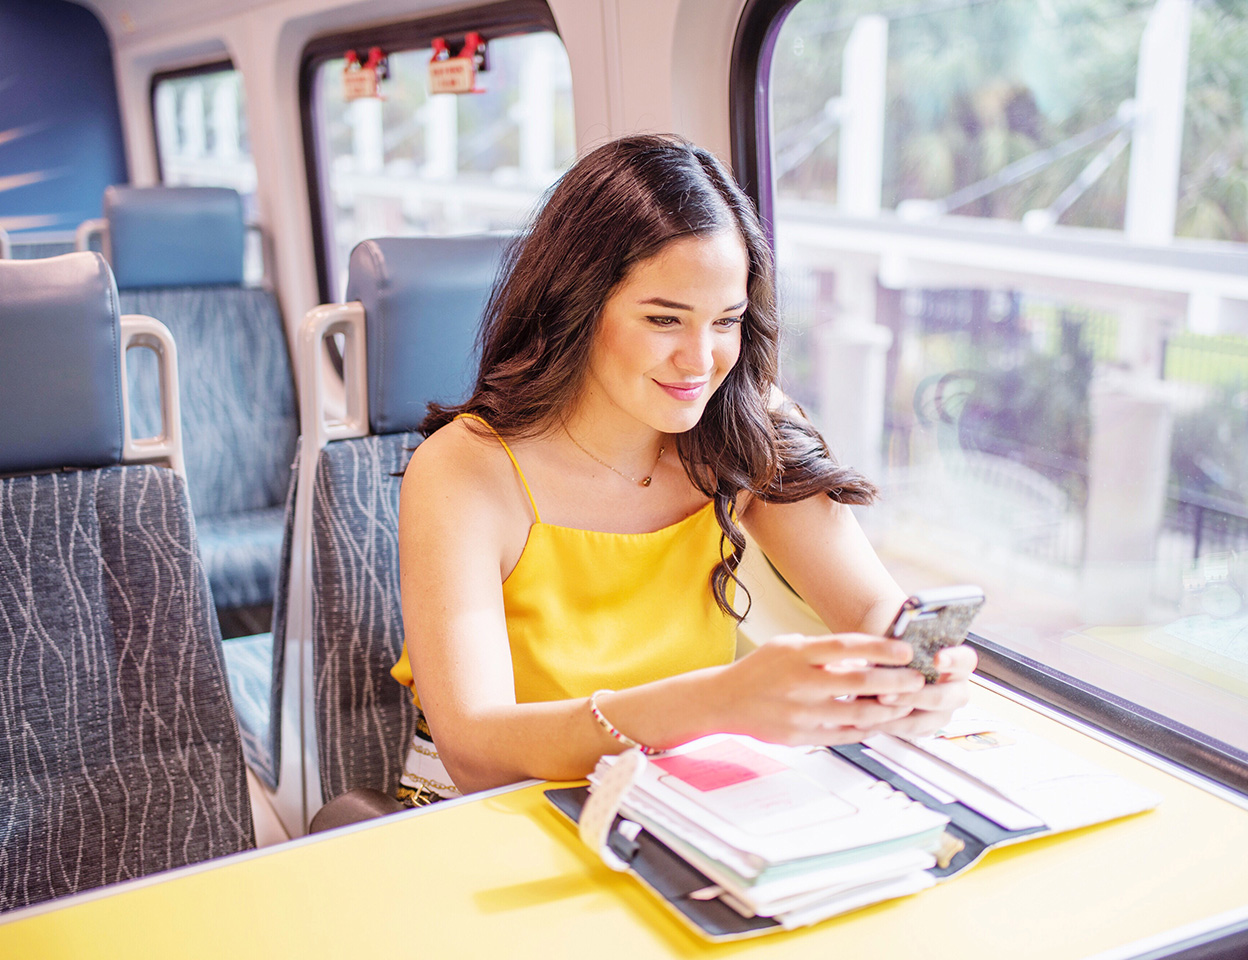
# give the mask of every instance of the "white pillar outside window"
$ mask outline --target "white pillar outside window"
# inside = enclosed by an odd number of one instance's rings
[[[183,93],[180,106],[181,148],[180,153],[182,158],[190,160],[200,159],[205,155],[206,145],[203,87],[201,83],[196,82],[188,84]]]
[[[383,105],[379,98],[365,97],[354,101],[347,107],[352,131],[352,152],[356,172],[362,174],[378,174],[384,169],[384,144],[382,111]]]
[[[1174,236],[1186,92],[1191,13],[1191,0],[1158,0],[1150,16],[1142,38],[1138,62],[1134,126],[1132,136],[1124,232],[1129,242],[1167,245]]]
[[[228,76],[218,81],[213,94],[212,111],[214,135],[213,155],[224,162],[236,161],[240,155],[240,146],[238,96],[237,80],[232,76]]]
[[[175,161],[180,150],[179,141],[177,94],[175,84],[170,81],[157,84],[155,98],[155,123],[158,142],[158,152],[162,165],[167,168]],[[170,172],[166,169],[165,174]]]
[[[425,156],[424,175],[427,179],[439,181],[455,180],[458,170],[458,97],[452,94],[431,95],[421,111],[425,129]]]
[[[888,19],[880,15],[868,15],[857,18],[845,47],[843,61],[838,162],[837,205],[847,215],[875,217],[880,212],[888,45]]]
[[[893,336],[887,328],[876,323],[877,267],[867,260],[860,265],[845,264],[837,268],[835,278],[821,273],[817,287],[813,341],[818,395],[818,420],[837,458],[873,479],[880,479],[885,397],[885,360]],[[846,45],[843,62],[838,165],[838,209],[852,216],[875,217],[880,212],[888,35],[888,20],[881,15],[867,15],[857,19]]]
[[[1084,570],[1081,579],[1081,615],[1088,623],[1128,625],[1148,623],[1153,588],[1157,538],[1163,519],[1168,479],[1173,415],[1162,384],[1130,376],[1094,383],[1089,395],[1092,429],[1089,456],[1089,486],[1086,518]]]
[[[524,183],[542,188],[554,178],[555,152],[555,99],[556,95],[553,52],[544,44],[528,51],[522,62],[519,79],[519,93],[513,116],[519,127],[519,165]]]

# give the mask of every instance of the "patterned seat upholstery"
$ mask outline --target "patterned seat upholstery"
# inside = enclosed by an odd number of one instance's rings
[[[239,736],[234,722],[211,594],[200,562],[185,484],[173,470],[153,465],[119,465],[123,449],[117,293],[107,266],[98,254],[82,253],[42,260],[0,262],[0,911],[246,849],[254,844]],[[63,376],[46,376],[51,362]]]
[[[270,290],[242,288],[244,227],[241,200],[234,191],[211,188],[111,188],[105,193],[109,246],[125,312],[155,316],[168,326],[178,343],[188,486],[216,607],[225,609],[272,604],[283,535],[283,505],[290,481],[298,424],[292,372],[280,311]],[[136,435],[154,431],[158,424],[157,390],[151,361],[141,353],[131,365],[129,384]]]
[[[201,555],[210,583],[215,586],[213,592],[215,603],[224,608],[260,605],[273,598],[280,559],[285,508],[278,506],[230,514],[223,514],[198,518],[198,529]]]
[[[284,515],[279,562],[277,568],[271,632],[229,640],[224,644],[227,668],[245,754],[249,766],[270,789],[277,789],[281,763],[281,721],[284,666],[284,648],[282,643],[275,643],[274,637],[286,638],[287,602],[293,541],[294,503],[296,480],[293,471],[285,505],[277,514]],[[207,568],[213,561],[215,549],[204,529],[211,527],[211,521],[200,524],[200,552]],[[293,470],[299,469],[297,450]]]
[[[409,692],[388,675],[403,642],[398,563],[398,504],[401,473],[421,436],[414,432],[430,400],[452,402],[465,396],[474,371],[473,343],[507,238],[481,237],[383,239],[366,241],[352,251],[347,299],[363,303],[368,345],[368,393],[370,436],[330,442],[319,453],[312,502],[311,543],[312,640],[317,742],[322,796],[328,800],[359,786],[394,793],[415,718]]]
[[[108,188],[104,202],[110,254],[120,290],[123,311],[155,316],[168,326],[178,343],[187,480],[204,562],[217,611],[244,625],[233,632],[254,632],[269,627],[286,532],[284,503],[292,483],[292,466],[299,429],[291,363],[279,308],[271,290],[242,287],[245,230],[241,199],[235,191],[215,188]],[[279,761],[277,675],[263,659],[263,650],[272,650],[272,640],[253,636],[246,645],[225,644],[249,764],[271,786],[275,786]],[[135,351],[128,379],[135,434],[153,433],[160,423],[154,360],[144,351]]]
[[[317,731],[322,794],[327,800],[357,786],[371,786],[393,796],[413,725],[413,706],[407,691],[388,676],[403,642],[398,554],[398,509],[400,477],[413,448],[422,438],[415,432],[332,442],[322,451],[317,472],[312,525],[313,640]]]

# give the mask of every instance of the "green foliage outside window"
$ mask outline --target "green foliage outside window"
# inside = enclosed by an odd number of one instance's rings
[[[988,177],[1010,163],[1065,140],[1115,116],[1120,104],[1134,96],[1139,46],[1153,0],[1002,0],[954,5],[874,0],[803,0],[785,22],[776,44],[772,104],[780,195],[835,203],[838,139],[829,100],[840,95],[843,49],[858,16],[880,12],[889,18],[889,51],[882,202],[888,209],[907,199],[937,200]],[[1248,25],[1248,6],[1240,0],[1204,0],[1193,8],[1176,234],[1182,237],[1248,242]],[[1054,163],[1032,177],[959,208],[957,214],[1019,220],[1026,211],[1049,205],[1105,144],[1104,139]],[[1122,229],[1130,147],[1060,219],[1066,225]]]

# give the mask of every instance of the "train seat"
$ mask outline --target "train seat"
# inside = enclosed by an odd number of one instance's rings
[[[111,187],[105,192],[106,247],[118,282],[123,310],[161,318],[178,342],[188,482],[204,562],[217,606],[227,624],[231,611],[255,611],[248,628],[232,632],[252,633],[268,628],[282,543],[284,508],[298,432],[296,397],[288,348],[278,304],[271,290],[243,287],[244,223],[242,200],[236,191],[221,188]],[[141,358],[132,367],[130,382],[135,423],[140,430],[151,427],[156,409],[154,379]]]
[[[100,254],[78,253],[40,260],[0,262],[0,644],[0,911],[242,850],[253,846],[253,830],[243,761],[208,582],[196,551],[195,529],[181,467],[175,348],[166,328],[148,317],[120,316],[114,278]],[[132,440],[124,368],[130,345],[149,347],[164,367],[159,436]]]
[[[305,741],[314,736],[322,797],[328,801],[360,788],[393,794],[413,727],[411,696],[389,674],[403,641],[398,568],[398,508],[401,477],[412,449],[423,439],[416,431],[430,401],[453,402],[467,395],[474,373],[474,341],[507,237],[483,236],[368,240],[351,252],[346,302],[311,310],[299,336],[298,361],[304,380],[302,457],[296,502],[296,544],[306,538],[311,565],[302,582],[291,582],[292,628],[310,640],[315,730],[304,730]],[[343,333],[347,412],[340,420],[326,421],[321,354],[325,337]]]
[[[73,239],[44,235],[31,239],[20,233],[16,238],[0,227],[0,259],[38,259],[74,252],[76,245]]]
[[[290,568],[295,485],[293,473],[284,507],[276,511],[282,526],[282,532],[276,591],[272,608],[271,631],[228,639],[224,645],[227,669],[245,755],[248,765],[261,781],[271,789],[276,788],[279,779],[281,718],[282,660],[275,653],[274,635],[284,636],[287,604],[284,571]],[[292,469],[298,469],[298,451]],[[201,543],[201,556],[206,555],[205,546]]]

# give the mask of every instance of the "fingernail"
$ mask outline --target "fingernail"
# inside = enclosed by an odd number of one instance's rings
[[[878,702],[887,705],[891,705],[897,702],[898,697],[894,694],[884,694],[877,697]]]

